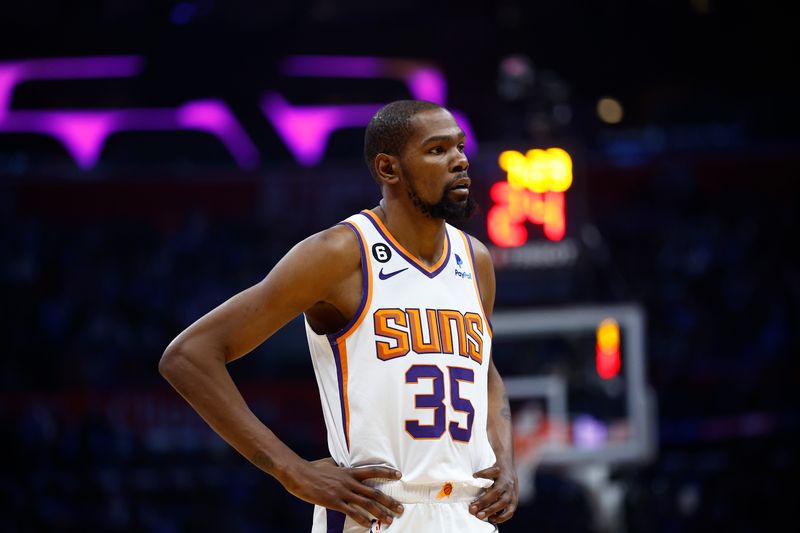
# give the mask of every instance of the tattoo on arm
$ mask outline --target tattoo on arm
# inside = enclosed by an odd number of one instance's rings
[[[512,420],[510,405],[508,395],[504,393],[500,412],[501,416],[506,419],[510,421]]]
[[[270,458],[262,451],[257,451],[252,458],[252,462],[261,469],[269,473],[274,466],[274,461]]]

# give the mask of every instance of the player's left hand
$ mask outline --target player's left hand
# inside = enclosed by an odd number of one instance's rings
[[[512,517],[517,507],[519,488],[517,476],[513,465],[506,465],[499,462],[490,467],[474,473],[474,477],[490,479],[494,481],[493,485],[479,498],[470,504],[470,513],[481,519],[488,519],[490,523],[498,524],[506,521]]]

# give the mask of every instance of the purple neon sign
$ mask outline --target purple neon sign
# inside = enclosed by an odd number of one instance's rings
[[[111,56],[104,57],[63,58],[0,62],[0,133],[35,133],[50,136],[59,141],[83,170],[96,166],[108,137],[118,132],[182,130],[205,132],[213,136],[223,144],[241,168],[252,168],[258,164],[259,151],[224,101],[213,99],[188,101],[176,108],[142,108],[46,110],[11,110],[13,91],[24,82],[38,80],[131,77],[140,74],[144,63],[140,56]],[[383,103],[293,106],[278,92],[267,92],[259,101],[262,111],[297,161],[303,166],[314,166],[324,155],[330,135],[339,128],[364,127]],[[413,97],[445,105],[447,85],[443,73],[430,64],[417,61],[360,56],[289,56],[281,65],[281,72],[287,76],[308,77],[372,78],[396,79],[404,83]],[[461,112],[453,111],[454,117],[467,135],[467,151],[474,152],[476,144],[469,122]]]
[[[307,55],[303,56],[291,56],[284,59],[281,64],[281,72],[288,76],[303,77],[373,78],[399,79],[406,84],[415,99],[426,100],[445,106],[446,96],[446,81],[443,74],[435,67],[423,62],[399,59],[389,59],[366,56],[328,56]]]
[[[292,107],[278,92],[269,92],[261,99],[261,108],[297,161],[303,166],[314,166],[322,159],[330,134],[337,129],[362,126],[366,125],[381,105],[365,104],[354,104],[331,106],[318,105],[314,106]]]
[[[337,129],[366,126],[373,115],[384,104],[353,104],[293,106],[282,96],[275,91],[264,94],[260,103],[262,111],[275,128],[297,161],[304,166],[314,166],[322,159],[330,136]],[[281,63],[281,70],[284,75],[302,77],[377,78],[397,79],[405,83],[414,99],[428,100],[441,105],[446,103],[446,81],[441,71],[424,62],[361,56],[290,56]],[[454,117],[467,136],[467,152],[474,153],[478,148],[469,122],[461,112],[453,111]]]
[[[21,82],[35,80],[73,79],[96,78],[129,77],[138,75],[142,71],[143,61],[139,56],[114,56],[105,57],[62,58],[7,62],[0,62],[0,124],[4,120],[9,110],[13,91]]]
[[[139,75],[144,61],[139,56],[112,56],[77,58],[45,59],[0,63],[0,133],[36,133],[50,136],[59,141],[82,169],[89,169],[95,166],[107,139],[112,134],[125,131],[155,131],[178,130],[201,131],[212,135],[224,145],[241,168],[252,168],[258,164],[259,156],[257,149],[225,103],[214,99],[189,101],[176,108],[158,108],[154,109],[128,108],[105,110],[11,110],[10,105],[14,89],[23,82],[35,80],[129,77]]]

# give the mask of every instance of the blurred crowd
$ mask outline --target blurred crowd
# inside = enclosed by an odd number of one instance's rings
[[[298,237],[280,225],[279,213],[270,218],[251,213],[216,218],[195,210],[170,227],[111,215],[98,220],[70,221],[17,212],[11,187],[0,227],[3,340],[1,430],[10,450],[0,477],[0,528],[4,531],[308,531],[311,507],[286,494],[279,485],[234,453],[195,416],[157,375],[157,361],[168,342],[186,325],[234,293],[259,280]],[[790,250],[799,225],[795,199],[779,190],[766,201],[753,201],[753,192],[736,186],[675,188],[670,180],[656,180],[645,186],[630,187],[620,198],[591,206],[597,238],[586,251],[593,265],[584,300],[637,301],[648,311],[648,377],[658,396],[659,457],[649,466],[615,469],[611,478],[624,487],[626,531],[765,531],[790,515],[791,493],[774,487],[794,485],[798,472],[798,380],[800,269]],[[316,390],[299,323],[230,368],[256,413],[309,460],[326,454]],[[564,471],[540,468],[535,501],[523,506],[503,531],[595,531],[591,495]],[[503,357],[501,371],[513,373],[513,357]]]

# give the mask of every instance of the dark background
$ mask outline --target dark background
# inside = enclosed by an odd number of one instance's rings
[[[798,39],[791,15],[779,3],[719,0],[424,2],[245,1],[139,2],[122,1],[50,2],[4,4],[0,21],[0,61],[52,57],[136,54],[146,59],[143,73],[135,78],[32,82],[15,90],[10,109],[174,107],[190,99],[224,99],[262,154],[258,167],[242,171],[213,138],[192,132],[128,133],[111,136],[96,167],[81,171],[57,142],[39,135],[0,133],[0,249],[2,253],[0,326],[4,343],[0,421],[5,451],[0,479],[0,529],[7,531],[308,531],[312,510],[227,448],[158,376],[157,361],[169,341],[192,321],[236,292],[260,280],[295,242],[377,202],[379,195],[360,159],[362,128],[334,132],[323,163],[309,169],[298,166],[256,105],[264,92],[277,89],[295,104],[375,102],[409,97],[402,84],[388,81],[287,79],[277,69],[281,58],[296,54],[366,55],[427,60],[440,67],[448,81],[448,104],[469,116],[480,144],[471,172],[484,207],[496,154],[504,147],[574,146],[580,225],[569,230],[578,241],[591,229],[580,266],[560,272],[498,272],[498,308],[637,302],[647,311],[649,382],[658,396],[658,454],[651,463],[614,469],[613,475],[624,487],[624,531],[771,531],[790,526],[797,500],[800,271],[796,255],[800,164],[796,70]],[[230,369],[258,416],[306,459],[326,455],[324,430],[301,325],[296,321]],[[556,471],[538,472],[536,500],[522,507],[502,531],[596,531],[587,491]],[[614,96],[625,109],[621,123],[605,124],[594,110],[599,97]],[[512,54],[529,59],[531,80],[510,79],[499,65]],[[514,374],[515,354],[496,355],[501,373]],[[486,240],[481,218],[464,228]],[[556,107],[569,110],[567,122],[554,119]],[[516,100],[503,95],[507,87],[519,89]]]

